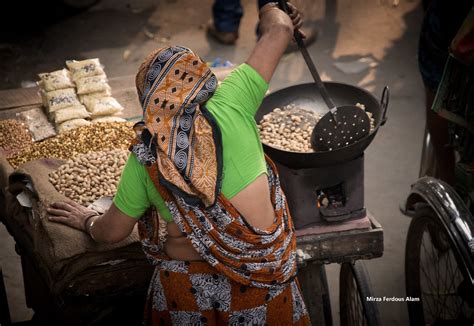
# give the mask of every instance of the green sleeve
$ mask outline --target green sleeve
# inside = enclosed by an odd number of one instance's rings
[[[163,200],[154,186],[153,183],[144,166],[139,162],[134,154],[130,154],[121,176],[117,191],[113,201],[116,207],[123,213],[133,218],[139,219],[151,205],[155,206],[159,214],[167,221],[172,221],[172,217]]]
[[[262,101],[268,88],[268,84],[264,80],[249,64],[242,64],[226,78],[206,104],[209,111],[214,117],[221,130],[223,151],[223,168],[222,193],[230,199],[252,182],[260,175],[266,172],[266,165],[257,127],[254,116]]]
[[[254,116],[262,101],[268,89],[268,84],[256,70],[245,62],[228,75],[218,88],[212,98],[211,98],[213,102],[217,102],[232,103],[231,107],[236,108],[252,116]]]

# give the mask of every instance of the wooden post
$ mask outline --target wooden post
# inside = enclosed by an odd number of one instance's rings
[[[298,277],[305,301],[310,317],[312,325],[323,325],[332,326],[332,321],[330,303],[328,299],[329,297],[327,281],[325,275],[324,265],[315,261],[308,261],[305,265],[300,267],[298,271]]]

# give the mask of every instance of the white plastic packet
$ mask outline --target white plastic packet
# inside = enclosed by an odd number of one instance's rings
[[[101,75],[105,75],[103,68],[98,58],[82,60],[81,61],[71,60],[66,61],[66,64],[72,75],[72,80],[76,81],[81,78],[94,76]]]
[[[62,123],[62,122],[74,119],[82,118],[86,118],[91,117],[89,113],[83,105],[79,104],[80,105],[71,106],[54,112],[53,117],[56,124]]]
[[[75,119],[69,120],[59,124],[57,127],[57,129],[58,133],[62,133],[69,130],[77,128],[83,126],[89,125],[92,123],[91,122],[81,118],[77,119]]]
[[[66,89],[62,89],[43,93],[45,98],[44,103],[45,101],[49,112],[54,112],[61,109],[65,108],[69,106],[80,105],[80,103],[75,92],[74,88],[68,88]]]
[[[74,84],[71,78],[71,73],[66,69],[62,69],[48,73],[42,73],[38,74],[39,79],[40,77],[40,82],[37,82],[39,86],[46,91],[52,91],[61,89],[74,88]]]
[[[115,116],[103,116],[105,117],[100,117],[93,119],[92,118],[92,123],[99,123],[120,122],[126,122],[126,120],[122,118]]]
[[[93,117],[98,116],[102,116],[111,115],[123,111],[123,107],[120,104],[115,98],[111,97],[103,97],[99,98],[91,98],[85,101],[84,103],[87,109]]]
[[[78,95],[79,101],[84,104],[85,103],[89,101],[91,100],[89,99],[96,98],[107,97],[111,95],[110,89],[106,89],[108,90],[98,92],[80,95]]]
[[[107,79],[105,75],[101,75],[97,76],[87,77],[81,78],[76,80],[77,94],[81,95],[86,94],[100,92],[105,92],[110,91],[110,87],[107,82]]]

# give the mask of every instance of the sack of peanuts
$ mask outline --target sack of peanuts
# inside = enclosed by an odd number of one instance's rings
[[[67,161],[56,170],[49,175],[49,180],[54,186],[57,191],[72,200],[86,206],[98,199],[105,196],[113,197],[117,190],[117,186],[123,169],[126,163],[129,153],[127,150],[112,150],[110,151],[90,152],[86,154],[81,154]]]
[[[93,121],[90,122],[95,123],[103,123],[120,122],[126,122],[126,120],[120,117],[114,116],[107,116],[103,117],[99,117],[91,120]]]
[[[84,104],[93,117],[110,115],[120,113],[123,109],[123,108],[114,97],[99,97],[97,98],[93,98],[86,100]]]
[[[57,132],[60,133],[83,126],[91,125],[90,124],[91,122],[86,120],[82,118],[79,118],[75,119],[69,120],[59,124],[57,127]]]
[[[71,78],[70,72],[66,69],[62,69],[48,73],[41,73],[37,76],[41,79],[38,83],[39,86],[46,91],[52,91],[61,89],[74,88],[75,86]]]
[[[101,75],[105,75],[103,68],[98,58],[82,60],[81,61],[71,60],[66,61],[66,64],[72,75],[72,80],[76,81],[82,78],[96,76]]]
[[[110,88],[104,91],[97,92],[86,94],[78,95],[79,101],[87,107],[86,103],[90,102],[93,99],[98,98],[107,97],[111,96],[111,93]]]
[[[79,95],[92,93],[99,92],[105,92],[110,91],[110,87],[108,84],[107,77],[104,75],[97,75],[99,76],[94,76],[81,78],[76,80],[77,94]]]
[[[15,195],[19,194],[17,189],[25,188],[23,185],[26,179],[31,183],[32,188],[35,195],[32,199],[33,209],[35,212],[35,227],[33,231],[35,238],[34,245],[35,253],[48,262],[53,263],[79,255],[88,252],[105,252],[117,248],[122,248],[140,240],[135,229],[127,238],[117,243],[111,244],[100,244],[93,241],[87,234],[83,232],[59,223],[52,222],[47,218],[49,214],[45,209],[53,202],[64,201],[68,198],[60,193],[49,180],[49,176],[67,162],[55,159],[40,159],[24,164],[9,177],[9,191]],[[68,187],[72,187],[65,182],[61,182]],[[72,173],[71,177],[77,173]],[[84,188],[83,184],[80,188]]]
[[[90,114],[83,105],[79,104],[74,106],[67,107],[63,109],[55,111],[52,115],[53,115],[54,122],[57,124],[70,120],[84,118],[89,118]]]
[[[41,92],[43,98],[43,102],[48,110],[48,112],[54,112],[61,109],[71,106],[80,105],[80,103],[76,94],[74,88],[68,88],[64,89],[56,90],[48,92],[44,91]]]

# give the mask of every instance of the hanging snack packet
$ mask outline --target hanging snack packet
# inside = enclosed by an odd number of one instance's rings
[[[80,105],[71,106],[54,112],[53,117],[56,124],[62,123],[62,122],[74,119],[82,118],[86,118],[91,117],[89,113],[83,105],[79,104]]]
[[[80,103],[75,92],[74,88],[66,88],[68,89],[63,89],[47,92],[43,92],[45,100],[44,98],[43,103],[46,102],[46,106],[49,112],[54,112],[61,109],[71,106],[76,105],[80,105]]]
[[[77,119],[74,119],[66,121],[58,125],[57,128],[58,133],[62,133],[69,130],[77,128],[83,126],[89,125],[92,123],[91,122],[81,118]]]
[[[70,88],[74,88],[75,85],[71,79],[70,72],[66,69],[62,69],[48,73],[42,73],[38,74],[39,78],[42,79],[38,83],[39,86],[46,91],[52,91],[62,89]]]
[[[93,117],[98,116],[102,116],[111,115],[123,111],[123,107],[120,104],[115,98],[111,97],[104,97],[100,98],[92,98],[85,101],[84,103],[86,107]]]
[[[122,118],[115,116],[106,116],[102,117],[99,117],[92,120],[92,123],[98,123],[103,122],[101,123],[118,122],[126,122],[126,120]]]
[[[98,76],[86,77],[76,80],[77,94],[81,95],[86,94],[100,92],[105,92],[110,91],[110,87],[107,82],[107,79],[105,75],[100,75]]]
[[[98,58],[90,59],[79,61],[73,60],[69,60],[65,62],[72,75],[72,79],[77,82],[77,80],[86,77],[101,75],[105,75],[103,68]]]

